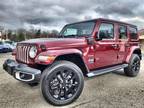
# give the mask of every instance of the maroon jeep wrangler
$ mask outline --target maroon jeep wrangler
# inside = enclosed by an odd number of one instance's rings
[[[86,21],[69,24],[64,27],[57,38],[46,38],[34,39],[21,42],[17,44],[16,52],[12,52],[15,56],[16,61],[10,59],[6,60],[4,64],[3,63],[3,68],[11,75],[15,78],[20,81],[25,82],[31,85],[37,84],[40,82],[41,91],[45,99],[50,103],[54,105],[64,105],[69,104],[77,99],[80,95],[83,89],[84,85],[84,76],[91,77],[99,75],[120,69],[124,69],[124,71],[127,76],[134,77],[139,73],[140,67],[140,61],[142,58],[141,50],[139,44],[139,37],[137,31],[137,27],[133,25],[117,21],[109,20],[99,18],[101,19],[97,19]]]

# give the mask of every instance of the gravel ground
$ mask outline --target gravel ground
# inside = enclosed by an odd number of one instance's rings
[[[141,63],[141,69],[140,73],[137,77],[133,78],[127,77],[124,75],[122,70],[99,76],[91,78],[85,78],[85,87],[79,99],[73,103],[67,106],[61,107],[64,108],[68,108],[66,107],[73,108],[86,108],[84,107],[93,108],[144,108],[144,64],[143,66],[144,61],[144,59]],[[2,68],[2,64],[6,58],[11,58],[13,57],[9,54],[0,54],[0,104],[0,108],[50,108],[54,107],[46,102],[43,98],[40,92],[39,86],[33,87],[31,87],[26,84],[20,82],[16,80],[5,72]]]

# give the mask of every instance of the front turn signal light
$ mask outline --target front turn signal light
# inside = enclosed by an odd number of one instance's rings
[[[54,60],[56,58],[53,56],[46,56],[40,55],[38,58],[39,61],[45,62]]]

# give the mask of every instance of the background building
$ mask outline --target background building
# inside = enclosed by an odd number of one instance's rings
[[[140,40],[141,47],[143,52],[144,52],[144,29],[140,29],[142,30],[139,30]]]

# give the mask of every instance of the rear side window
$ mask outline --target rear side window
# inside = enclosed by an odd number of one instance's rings
[[[114,37],[114,25],[113,24],[103,23],[100,25],[98,36],[100,37],[98,38],[105,39],[113,39]]]
[[[137,32],[137,28],[131,27],[129,27],[130,37],[132,39],[137,39],[137,35],[138,37]]]
[[[121,26],[123,25],[119,26],[119,39],[127,39],[127,27],[125,26]]]

